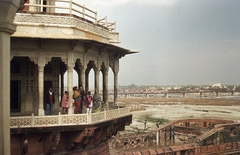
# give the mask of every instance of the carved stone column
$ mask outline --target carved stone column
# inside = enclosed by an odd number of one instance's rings
[[[68,114],[73,114],[74,113],[73,102],[72,98],[73,94],[73,89],[72,91],[73,85],[73,67],[75,66],[71,65],[68,65],[68,73],[67,71],[68,75],[68,89],[70,101],[70,106],[68,110]]]
[[[107,107],[106,107],[108,111],[109,107],[108,102],[108,72],[107,68],[104,72],[103,77],[103,100]]]
[[[97,91],[99,94],[99,69],[98,68],[94,68],[95,77],[94,75],[95,78],[94,83],[95,81],[94,90]],[[93,91],[93,93],[94,93],[94,92]]]
[[[79,84],[82,85],[82,86],[85,90],[85,72],[86,68],[85,67],[81,67],[80,70],[80,80]]]
[[[1,89],[0,98],[0,154],[4,155],[8,155],[11,154],[10,147],[10,128],[9,124],[10,110],[10,35],[15,32],[16,28],[16,27],[13,23],[14,18],[15,14],[17,11],[20,4],[20,0],[0,0],[0,11],[1,9],[0,18],[0,91]]]
[[[45,115],[44,108],[44,67],[45,66],[41,65],[39,66],[38,67],[38,93],[39,93],[38,97],[39,97],[38,99],[39,103],[38,114],[39,116],[43,116]]]
[[[0,91],[1,89],[0,98],[0,129],[1,127],[0,134],[0,154],[10,154],[10,129],[9,125],[10,109],[10,34],[5,32],[0,31],[0,79]],[[2,5],[1,2],[0,0],[0,5]]]
[[[62,73],[60,73],[61,79],[60,83],[61,89],[61,100],[63,98],[64,92],[65,91],[64,88],[64,74]]]
[[[114,71],[114,103],[115,105],[118,101],[118,71]]]

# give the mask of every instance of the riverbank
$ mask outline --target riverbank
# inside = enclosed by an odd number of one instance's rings
[[[229,98],[221,99],[223,98],[206,99],[202,99],[198,98],[194,99],[190,98],[153,98],[141,98],[135,97],[137,98],[119,98],[118,101],[121,102],[128,104],[126,105],[137,104],[147,104],[151,105],[166,104],[172,104],[181,103],[187,105],[209,105],[226,106],[234,106],[232,105],[240,106],[240,100],[236,100]]]
[[[131,112],[133,116],[133,120],[131,126],[137,126],[141,127],[143,125],[137,121],[141,115],[148,113],[155,117],[163,118],[167,119],[171,121],[180,119],[201,118],[213,118],[228,119],[238,121],[240,121],[240,100],[224,99],[199,99],[177,98],[167,98],[169,99],[161,98],[121,98],[117,101],[124,103],[128,106],[137,105],[145,108],[142,108],[146,110],[133,111]]]

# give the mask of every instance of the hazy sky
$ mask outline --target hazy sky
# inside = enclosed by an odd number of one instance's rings
[[[186,85],[190,84],[197,85],[220,83],[225,84],[240,84],[240,71],[239,67],[240,61],[240,0],[87,0],[74,0],[97,12],[99,19],[106,16],[110,22],[116,21],[117,25],[117,30],[120,34],[121,46],[128,49],[141,51],[137,54],[127,55],[120,60],[119,83],[121,85],[129,84],[144,85]]]

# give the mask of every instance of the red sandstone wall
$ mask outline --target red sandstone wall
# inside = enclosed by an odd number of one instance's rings
[[[95,148],[88,149],[82,150],[76,151],[78,150],[70,152],[61,154],[64,155],[110,155],[109,151],[109,147],[107,142],[105,142],[105,143],[95,147]]]
[[[51,133],[36,133],[34,134],[29,134],[28,137],[28,151],[25,155],[45,155],[50,152],[49,151],[50,147],[51,147],[52,135]],[[108,141],[104,142],[99,145],[91,146],[95,148],[89,148],[83,149],[83,148],[65,152],[66,143],[69,143],[63,137],[60,141],[59,145],[57,146],[57,150],[61,150],[60,152],[58,151],[53,153],[57,153],[60,155],[110,155],[109,150]],[[15,134],[16,135],[11,135],[11,155],[23,155],[23,151],[24,137],[23,135],[19,135]]]

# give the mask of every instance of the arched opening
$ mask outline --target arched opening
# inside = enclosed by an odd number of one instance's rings
[[[49,90],[50,87],[52,87],[54,95],[55,100],[53,108],[53,112],[57,113],[60,109],[61,104],[60,103],[62,97],[65,89],[65,77],[67,69],[66,65],[65,64],[60,57],[54,57],[45,65],[44,70],[44,90],[43,88],[44,94],[44,109],[46,110],[47,105],[46,104],[46,94]]]
[[[38,90],[37,89],[37,75],[36,68],[37,70],[37,65],[28,58],[30,57],[15,57],[11,60],[10,65],[10,78],[11,76],[10,85],[10,112],[19,112],[34,111],[33,107],[37,105],[36,99]],[[24,106],[28,104],[31,106]]]

